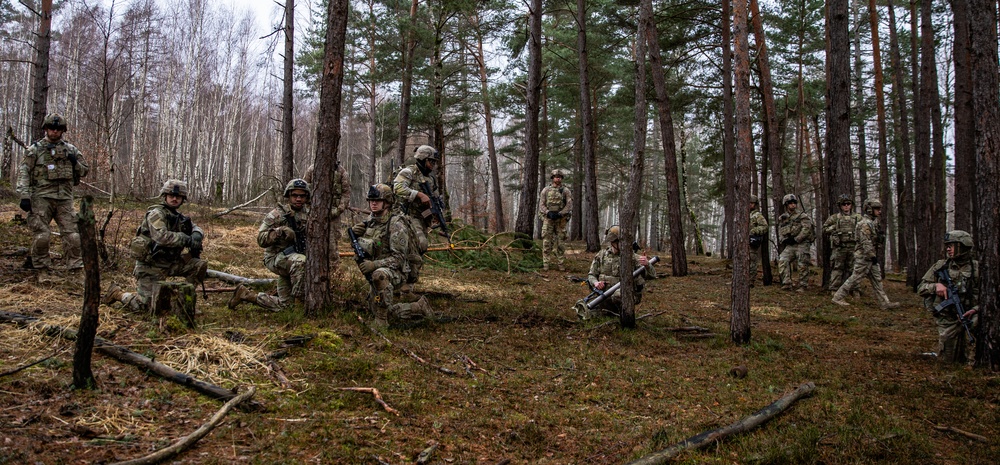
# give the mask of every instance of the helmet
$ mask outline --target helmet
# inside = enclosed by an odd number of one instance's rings
[[[846,204],[853,204],[853,202],[850,197],[846,194],[841,194],[839,197],[837,204],[840,206],[842,206]]]
[[[304,180],[300,178],[295,178],[297,179],[293,179],[287,183],[283,193],[284,197],[288,198],[293,190],[304,190],[307,194],[307,195],[311,196],[311,190],[309,184]]]
[[[175,179],[168,179],[161,188],[160,193],[162,195],[168,195],[166,194],[176,195],[186,199],[188,192],[187,183],[183,181]]]
[[[605,242],[609,243],[616,242],[620,241],[620,228],[617,224],[607,229],[605,237]]]
[[[370,201],[373,200],[383,200],[389,205],[393,204],[395,200],[394,194],[391,188],[386,184],[378,184],[370,186],[366,199]]]
[[[564,170],[560,169],[555,169],[551,171],[550,179],[557,177],[565,178],[566,177],[566,173]]]
[[[63,131],[67,131],[67,127],[65,119],[60,115],[56,113],[51,113],[44,118],[42,128],[45,129],[54,129]]]
[[[793,194],[787,194],[783,197],[782,202],[783,205],[787,205],[790,203],[794,203],[798,204],[799,202],[797,197]]]
[[[944,244],[953,243],[959,243],[963,246],[970,248],[974,247],[973,239],[971,234],[965,231],[961,230],[954,230],[946,233],[944,237]]]
[[[877,208],[880,209],[883,207],[880,201],[872,199],[865,200],[863,207],[864,213],[867,215],[873,215],[873,210]]]
[[[415,156],[416,160],[421,161],[426,159],[430,159],[434,161],[440,161],[439,152],[434,148],[428,145],[421,145],[415,149]]]
[[[759,200],[758,196],[754,195],[750,195],[749,198],[750,205],[751,204],[758,204],[759,202]]]

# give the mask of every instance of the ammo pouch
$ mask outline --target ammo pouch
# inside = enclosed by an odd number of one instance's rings
[[[142,234],[137,234],[131,241],[129,247],[130,256],[137,261],[149,262],[151,258],[152,240],[150,237]]]

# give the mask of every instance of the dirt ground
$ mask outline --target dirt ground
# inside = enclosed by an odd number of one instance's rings
[[[316,317],[304,317],[300,307],[271,314],[245,303],[234,311],[226,307],[232,284],[209,279],[207,300],[199,290],[197,330],[102,305],[99,336],[227,390],[257,386],[258,410],[233,410],[213,432],[169,463],[195,464],[278,463],[411,464],[429,450],[428,464],[620,464],[667,447],[703,431],[726,426],[762,408],[806,382],[816,383],[815,393],[756,430],[680,456],[676,463],[829,464],[884,463],[993,464],[999,455],[998,375],[964,366],[943,366],[935,360],[936,330],[917,297],[893,274],[885,281],[889,296],[903,304],[898,310],[879,311],[869,291],[851,307],[836,306],[818,286],[801,294],[759,285],[751,290],[752,343],[740,347],[729,342],[729,271],[719,259],[690,256],[688,277],[670,277],[669,258],[663,252],[659,278],[648,283],[636,330],[622,330],[614,319],[579,322],[570,307],[588,291],[568,278],[585,276],[591,257],[575,242],[568,253],[568,272],[508,272],[465,267],[448,252],[434,252],[412,296],[427,294],[436,311],[452,320],[375,333],[368,325],[365,284],[351,258],[342,259],[334,286],[335,309]],[[100,354],[94,355],[95,390],[72,390],[73,342],[44,335],[39,328],[0,323],[0,464],[63,464],[108,463],[141,457],[173,443],[205,423],[223,403]],[[77,327],[83,298],[80,278],[66,277],[41,284],[34,273],[21,267],[28,247],[28,228],[13,222],[17,206],[7,200],[0,208],[0,311],[35,316],[52,326]],[[240,211],[215,220],[209,208],[192,207],[194,221],[206,230],[205,256],[212,269],[248,277],[270,278],[253,239],[261,213]],[[103,290],[112,282],[134,290],[123,248],[144,211],[139,208],[114,215],[107,231],[112,263],[100,271]],[[377,388],[385,408],[370,394],[341,388]],[[745,379],[728,375],[737,364],[748,368]],[[280,349],[286,355],[269,367],[266,356]],[[693,325],[711,333],[691,335],[678,330]],[[311,337],[304,345],[287,343],[297,336]],[[279,384],[276,368],[289,379],[289,387]],[[6,373],[43,359],[40,363],[12,374]]]

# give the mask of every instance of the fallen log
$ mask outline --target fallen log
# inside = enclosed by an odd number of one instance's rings
[[[815,388],[815,383],[807,382],[761,410],[730,425],[725,427],[701,433],[660,451],[653,453],[634,461],[628,463],[628,465],[654,465],[665,464],[687,449],[697,449],[721,440],[732,435],[748,432],[762,425],[771,419],[782,413],[796,401],[811,394]]]
[[[137,459],[120,462],[116,462],[111,465],[153,465],[166,461],[191,447],[198,441],[205,436],[219,424],[231,409],[255,395],[256,389],[253,385],[248,390],[230,400],[205,423],[191,434],[182,438],[172,445],[141,458]]]
[[[955,433],[964,436],[969,439],[985,443],[990,441],[984,436],[969,432],[954,427],[948,426],[938,425],[934,425],[933,428],[938,431]]]
[[[236,284],[244,284],[253,286],[256,285],[269,285],[274,283],[276,279],[270,278],[247,278],[215,270],[208,269],[206,275],[208,277],[214,278],[227,283]]]
[[[189,388],[217,400],[228,401],[236,396],[236,392],[197,379],[187,374],[175,370],[163,364],[123,347],[114,344],[97,336],[94,341],[94,349],[121,362],[144,369],[167,380]],[[56,336],[75,341],[77,334],[75,330],[54,325],[44,324],[41,329],[45,334],[54,337]],[[13,323],[23,327],[41,320],[30,316],[6,312],[0,312],[0,321]]]
[[[272,190],[267,189],[256,197],[242,204],[231,207],[221,212],[213,214],[214,218],[219,218],[226,215],[231,212],[249,205],[255,202]]]

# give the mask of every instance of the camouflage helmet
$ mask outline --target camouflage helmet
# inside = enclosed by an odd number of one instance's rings
[[[415,149],[415,159],[419,161],[430,159],[439,163],[440,159],[439,152],[433,147],[428,145],[421,145]]]
[[[621,236],[620,233],[620,228],[617,224],[607,229],[605,235],[605,242],[609,243],[618,242]]]
[[[758,196],[754,195],[750,195],[749,198],[749,203],[753,205],[755,205],[759,204],[759,200]]]
[[[183,181],[175,179],[167,179],[161,188],[160,193],[162,197],[168,194],[179,196],[186,199],[188,192],[187,183]]]
[[[370,201],[375,200],[383,200],[386,204],[391,206],[396,199],[391,187],[386,184],[377,184],[375,185],[371,185],[366,196],[366,200]]]
[[[285,187],[283,194],[284,197],[288,198],[293,190],[301,190],[305,191],[308,196],[311,196],[311,190],[309,184],[304,180],[300,178],[295,178],[288,182]]]
[[[51,113],[44,118],[42,128],[45,129],[54,129],[63,131],[67,131],[67,125],[65,119],[59,114],[55,113]]]
[[[790,203],[794,203],[798,204],[799,202],[798,197],[793,194],[787,194],[783,197],[782,201],[782,205],[787,205]]]
[[[974,247],[973,239],[971,234],[962,230],[953,230],[946,233],[944,237],[944,244],[953,243],[959,243],[963,246],[970,248]]]
[[[841,194],[838,199],[838,203],[837,201],[838,206],[842,206],[846,204],[852,204],[853,206],[853,202],[850,197],[846,194]]]
[[[550,179],[552,179],[556,177],[565,178],[566,176],[566,171],[565,171],[561,169],[555,169],[553,170],[552,170],[550,175]]]
[[[865,215],[873,215],[873,210],[877,208],[878,209],[882,209],[882,205],[880,201],[873,199],[869,199],[864,202],[863,208]]]

